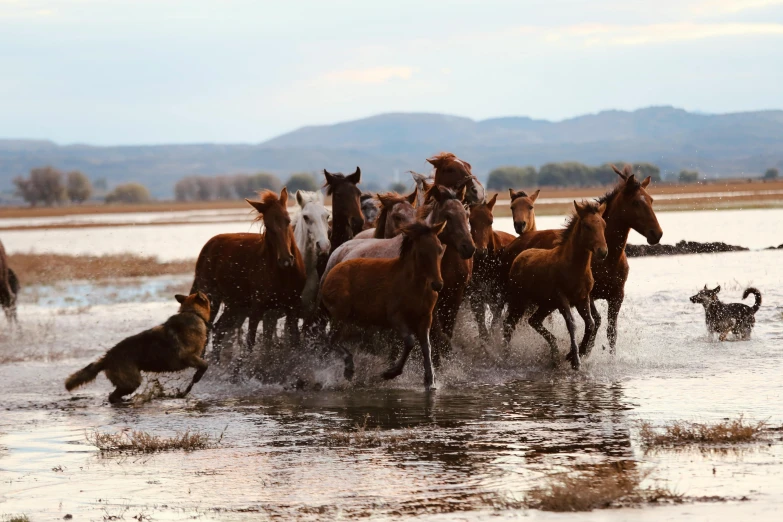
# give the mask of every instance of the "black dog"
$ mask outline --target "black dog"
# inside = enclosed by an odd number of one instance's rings
[[[711,291],[706,286],[695,295],[690,297],[691,302],[700,303],[704,306],[706,315],[706,323],[710,334],[719,332],[721,341],[725,340],[729,332],[743,339],[748,339],[755,322],[755,314],[761,306],[762,300],[760,291],[755,288],[747,288],[744,292],[742,298],[746,298],[753,293],[755,297],[755,303],[753,307],[740,303],[723,304],[716,295],[720,292],[720,285]]]

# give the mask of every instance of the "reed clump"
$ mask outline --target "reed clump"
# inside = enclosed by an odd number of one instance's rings
[[[215,448],[221,443],[224,432],[216,437],[207,433],[197,431],[193,432],[189,430],[169,437],[156,435],[144,431],[134,430],[114,432],[101,432],[96,430],[86,435],[88,442],[98,448],[101,453],[151,453],[176,450],[180,450],[188,452],[198,450]]]
[[[651,423],[644,421],[640,423],[639,434],[643,445],[647,447],[673,446],[691,444],[731,444],[752,442],[758,440],[767,428],[766,421],[747,422],[741,414],[738,418],[725,420],[717,423],[703,423],[687,421],[673,421],[660,428],[655,428]]]

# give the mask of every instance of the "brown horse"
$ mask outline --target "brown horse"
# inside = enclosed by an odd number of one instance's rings
[[[613,165],[613,169],[622,180],[612,189],[597,201],[607,206],[603,216],[606,222],[606,239],[609,251],[608,258],[602,261],[593,260],[592,271],[595,282],[591,297],[591,311],[596,324],[596,332],[600,326],[601,319],[595,306],[595,300],[608,300],[607,334],[611,354],[615,351],[617,336],[617,320],[624,298],[624,287],[630,271],[625,252],[625,246],[631,228],[644,236],[649,244],[658,244],[663,233],[653,209],[653,199],[646,190],[651,181],[650,176],[639,182],[636,178],[630,165],[626,165],[622,171]],[[501,255],[500,281],[506,280],[511,264],[520,251],[530,248],[553,248],[561,234],[561,230],[545,230],[524,233],[507,247]],[[592,347],[594,339],[591,339],[588,350]]]
[[[575,370],[580,368],[580,354],[585,355],[594,330],[590,307],[590,295],[594,282],[590,267],[593,255],[600,259],[605,259],[608,253],[604,232],[606,224],[601,215],[605,209],[605,205],[586,203],[579,204],[575,201],[575,214],[562,232],[558,244],[552,249],[530,249],[519,254],[512,265],[509,275],[509,308],[504,327],[504,341],[508,343],[516,325],[531,305],[537,305],[537,309],[529,319],[529,324],[546,339],[550,347],[554,362],[558,363],[558,351],[555,337],[543,325],[543,320],[555,310],[559,310],[566,322],[571,341],[571,349],[567,358]],[[578,312],[585,322],[585,334],[578,350],[575,339],[575,328],[571,310],[571,306],[576,306]]]
[[[360,198],[360,204],[364,220],[363,230],[374,229],[377,221],[380,210],[375,194],[367,192],[362,192]]]
[[[259,193],[260,201],[246,201],[258,211],[257,220],[263,221],[265,228],[263,234],[249,233],[221,234],[210,239],[202,249],[198,259],[191,294],[202,291],[209,297],[211,309],[210,322],[214,321],[220,304],[224,304],[224,310],[214,329],[212,357],[218,362],[225,336],[240,329],[245,317],[250,317],[247,339],[248,349],[252,349],[255,343],[257,325],[267,310],[284,310],[289,317],[288,323],[291,334],[294,338],[298,336],[298,319],[301,303],[301,295],[305,282],[305,273],[302,258],[295,241],[287,208],[288,192],[284,187],[279,196],[269,190]],[[269,342],[274,328],[265,329],[265,341]]]
[[[416,188],[412,193],[406,196],[402,196],[394,192],[390,192],[385,194],[378,194],[377,197],[381,206],[381,211],[378,217],[373,237],[377,239],[396,237],[405,225],[415,222],[416,216],[415,204],[418,192]]]
[[[516,191],[509,189],[511,203],[510,205],[515,232],[520,235],[528,231],[536,230],[535,216],[534,209],[534,204],[540,193],[540,189],[535,191],[532,195],[528,196],[524,191]]]
[[[425,388],[432,389],[434,382],[429,334],[438,293],[444,286],[440,265],[445,250],[437,236],[448,225],[441,223],[431,226],[419,222],[405,226],[402,231],[403,238],[398,257],[389,259],[351,259],[338,264],[325,277],[321,290],[322,302],[332,319],[332,346],[343,354],[345,365],[344,374],[347,380],[352,378],[354,370],[352,354],[341,344],[342,331],[348,323],[366,327],[378,327],[396,330],[404,339],[404,350],[398,362],[382,374],[385,379],[393,379],[401,374],[409,355],[417,339],[422,351],[425,374]]]
[[[7,319],[10,324],[17,322],[16,303],[19,290],[19,283],[15,273],[11,269],[8,265],[8,258],[2,243],[0,241],[0,306],[2,306]]]
[[[476,248],[470,233],[467,213],[461,201],[465,198],[465,186],[458,192],[436,184],[428,192],[425,205],[418,210],[418,217],[430,223],[445,222],[446,226],[439,236],[440,241],[447,247],[441,265],[444,284],[437,301],[433,326],[436,365],[441,357],[450,351],[451,341],[458,311],[463,300],[464,294],[471,277],[473,266],[472,257]]]
[[[489,335],[485,320],[486,305],[491,307],[493,314],[493,319],[499,317],[499,309],[497,304],[501,303],[497,278],[500,251],[515,239],[513,235],[503,232],[493,230],[493,209],[499,194],[495,194],[488,202],[473,205],[470,210],[469,220],[472,237],[476,247],[472,276],[466,293],[477,322],[481,338],[486,339]],[[525,223],[535,225],[535,219],[532,204],[525,219]],[[526,195],[516,200],[527,199]],[[522,210],[520,205],[519,212]]]
[[[434,184],[443,186],[457,191],[465,186],[466,190],[464,198],[466,203],[473,204],[482,203],[485,199],[485,192],[484,188],[472,173],[471,166],[468,162],[459,159],[452,153],[444,152],[432,157],[427,160],[435,168],[434,179]]]

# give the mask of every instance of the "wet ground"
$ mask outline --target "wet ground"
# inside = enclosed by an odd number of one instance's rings
[[[462,313],[454,357],[437,373],[438,391],[427,395],[422,389],[422,367],[415,356],[400,379],[388,384],[377,378],[386,363],[384,354],[358,354],[355,383],[345,383],[338,360],[313,351],[293,356],[278,347],[259,360],[266,380],[250,379],[234,384],[220,368],[212,368],[187,399],[159,398],[111,408],[105,399],[111,387],[104,377],[70,395],[63,388],[63,379],[124,337],[158,323],[176,310],[172,289],[189,284],[188,276],[101,284],[75,283],[25,289],[20,310],[22,333],[0,332],[0,514],[25,513],[33,520],[78,519],[240,520],[275,519],[330,520],[352,519],[495,520],[499,518],[597,520],[778,520],[783,506],[783,447],[779,432],[770,431],[764,442],[731,447],[644,451],[638,437],[638,420],[660,425],[670,420],[716,421],[741,415],[776,427],[783,425],[783,251],[753,251],[721,254],[632,259],[626,301],[621,314],[618,353],[613,357],[600,348],[606,343],[603,327],[595,350],[579,372],[552,370],[545,342],[527,327],[519,327],[509,354],[501,350],[498,333],[481,349],[473,320]],[[553,473],[610,461],[630,461],[649,474],[644,484],[667,487],[692,499],[682,503],[595,511],[588,514],[552,514],[524,508],[525,495]],[[724,301],[737,301],[746,285],[759,287],[765,297],[751,341],[718,343],[707,338],[702,308],[686,299],[705,284],[721,284]],[[215,449],[147,455],[101,455],[85,436],[94,431],[143,430],[163,435],[194,429],[224,437]],[[168,395],[186,384],[189,375],[160,379]],[[565,351],[567,334],[559,317],[551,324]],[[761,230],[755,233],[767,243],[783,242]],[[747,232],[743,245],[763,241]],[[364,436],[345,437],[365,425]],[[304,390],[292,389],[295,382],[306,382]]]

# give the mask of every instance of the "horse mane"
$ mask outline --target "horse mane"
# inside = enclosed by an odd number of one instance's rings
[[[412,251],[415,240],[427,234],[432,233],[432,229],[425,223],[421,221],[417,221],[407,225],[401,230],[402,238],[402,243],[400,249],[400,258],[404,258]]]
[[[575,230],[580,219],[575,210],[569,217],[561,234],[559,239],[555,241],[555,246],[566,244]],[[601,203],[593,202],[586,202],[584,209],[591,213],[598,213]]]
[[[300,190],[299,193],[300,194],[304,204],[305,207],[308,203],[314,202],[318,203],[322,203],[322,193],[315,191],[308,191]]]
[[[515,191],[511,197],[512,198],[511,200],[513,201],[518,198],[523,197],[529,197],[529,196],[525,191],[519,190],[521,191]]]
[[[442,152],[428,159],[427,161],[432,164],[433,163],[444,161],[452,161],[457,160],[456,155],[450,152]]]
[[[417,211],[417,217],[422,220],[427,218],[432,212],[438,202],[434,195],[437,191],[440,193],[442,201],[447,201],[452,199],[460,201],[455,191],[446,187],[438,185],[433,185],[426,193],[425,198],[425,202]]]

